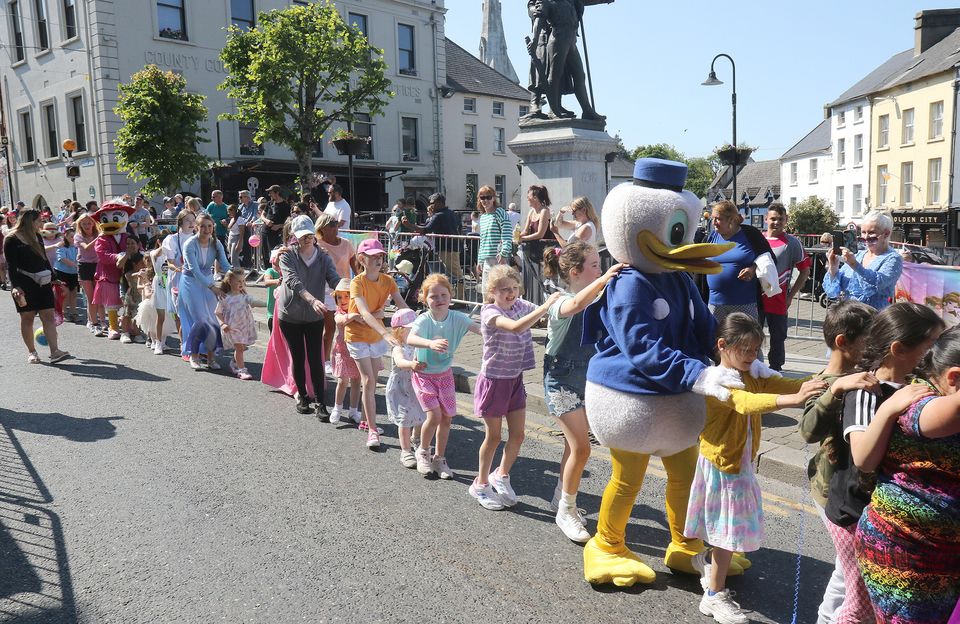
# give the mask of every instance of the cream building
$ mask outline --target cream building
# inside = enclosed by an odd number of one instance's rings
[[[523,207],[524,194],[520,188],[519,160],[507,147],[507,143],[517,135],[519,118],[528,112],[530,93],[487,65],[450,40],[446,40],[446,57],[447,83],[442,92],[444,184],[448,206],[456,210],[476,208],[476,192],[482,185],[494,187],[502,205],[506,207],[512,201]]]
[[[226,94],[216,89],[226,73],[218,58],[229,25],[251,26],[259,12],[307,2],[296,0],[5,0],[3,40],[12,44],[0,47],[0,90],[14,196],[34,205],[55,204],[74,191],[65,173],[66,160],[59,146],[66,137],[78,141],[75,157],[81,169],[75,192],[81,201],[135,191],[139,187],[117,170],[113,144],[120,122],[112,110],[117,101],[118,85],[148,63],[184,74],[189,90],[204,95],[209,114],[207,126],[209,142],[199,146],[204,154],[229,166],[183,190],[206,195],[214,185],[224,187],[230,200],[239,189],[248,188],[258,195],[272,183],[292,188],[297,171],[290,152],[276,145],[254,145],[250,137],[255,129],[216,119],[219,114],[234,110]],[[383,49],[395,96],[380,116],[355,126],[355,131],[372,137],[370,152],[356,161],[356,198],[347,198],[362,211],[386,210],[391,200],[402,195],[422,199],[440,187],[443,177],[440,146],[441,128],[439,87],[445,83],[444,0],[353,0],[335,2],[344,19],[365,31],[373,46]],[[325,139],[318,144],[313,169],[335,174],[346,189],[346,162]]]

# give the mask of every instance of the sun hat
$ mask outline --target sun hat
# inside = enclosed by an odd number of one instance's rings
[[[291,224],[291,230],[294,236],[298,239],[307,235],[315,235],[315,231],[313,222],[308,215],[300,215],[293,220]]]
[[[357,253],[369,255],[385,254],[387,253],[380,241],[374,238],[362,240],[357,248]]]
[[[397,311],[391,318],[391,328],[404,327],[409,327],[416,321],[417,313],[413,310],[409,308],[404,308]]]
[[[350,280],[346,278],[341,278],[335,287],[333,292],[345,292],[349,293],[350,289]]]
[[[405,274],[403,275],[410,276],[412,273],[414,268],[412,262],[408,260],[403,260],[398,262],[395,267],[398,272]]]

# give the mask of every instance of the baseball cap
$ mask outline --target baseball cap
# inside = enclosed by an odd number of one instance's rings
[[[413,310],[409,308],[404,308],[397,311],[391,318],[391,328],[402,327],[408,327],[416,321],[417,313]]]
[[[314,236],[315,232],[313,222],[308,215],[300,215],[293,220],[291,224],[291,230],[294,236],[298,239],[309,234]]]
[[[172,202],[173,200],[172,198],[168,196],[164,196],[163,198],[163,202],[164,204]]]
[[[428,199],[428,204],[432,204],[440,202],[441,203],[445,203],[445,196],[441,193],[435,193],[430,195]]]
[[[363,240],[357,247],[357,253],[362,253],[368,255],[386,254],[387,253],[380,241],[372,238]]]
[[[275,184],[266,189],[266,192],[275,192],[273,191],[280,193],[282,190],[280,186]]]

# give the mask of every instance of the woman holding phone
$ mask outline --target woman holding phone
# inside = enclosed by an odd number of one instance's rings
[[[889,215],[878,212],[871,212],[864,218],[859,239],[866,247],[862,250],[851,249],[843,245],[844,239],[835,232],[833,239],[833,246],[827,253],[828,270],[823,279],[823,289],[829,298],[841,297],[860,301],[880,310],[893,303],[895,285],[902,272],[903,262],[902,257],[888,245],[893,223]]]

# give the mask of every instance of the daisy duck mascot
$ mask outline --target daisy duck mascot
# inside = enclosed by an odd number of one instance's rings
[[[120,285],[122,271],[118,264],[126,253],[126,228],[129,218],[135,209],[118,198],[106,202],[92,215],[100,232],[94,246],[98,259],[95,277],[94,303],[103,306],[107,313],[109,324],[108,338],[117,341],[121,336],[118,320],[118,312],[122,305],[120,294]]]

